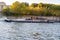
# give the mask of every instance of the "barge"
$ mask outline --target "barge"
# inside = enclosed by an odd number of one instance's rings
[[[6,19],[3,21],[8,22],[15,22],[26,23],[54,23],[54,21],[48,20],[43,20],[39,19],[41,20],[36,19],[36,20],[24,19]]]

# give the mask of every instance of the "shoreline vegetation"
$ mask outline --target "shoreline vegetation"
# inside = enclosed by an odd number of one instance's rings
[[[32,3],[30,6],[29,3],[25,2],[19,3],[21,2],[17,1],[15,2],[11,5],[9,7],[5,7],[2,11],[2,14],[6,16],[16,16],[14,17],[18,16],[17,17],[26,15],[25,16],[27,15],[28,17],[29,15],[32,16],[48,16],[46,17],[51,16],[60,17],[60,5],[51,4],[41,3]]]

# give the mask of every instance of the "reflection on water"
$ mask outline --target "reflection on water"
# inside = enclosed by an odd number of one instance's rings
[[[12,23],[4,22],[0,22],[0,40],[59,40],[60,38],[60,23],[16,23],[10,22]]]

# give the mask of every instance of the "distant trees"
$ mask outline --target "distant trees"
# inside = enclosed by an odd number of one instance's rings
[[[2,11],[3,15],[8,16],[11,14],[10,11],[9,7],[5,7]]]
[[[60,5],[53,5],[49,8],[52,10],[60,10]]]
[[[2,12],[4,15],[9,16],[18,16],[25,15],[29,15],[42,16],[60,16],[60,5],[50,4],[38,3],[39,4],[35,3],[32,3],[30,6],[28,3],[24,2],[20,3],[21,2],[17,1],[15,2],[9,7],[4,8]]]
[[[39,8],[43,7],[43,3],[39,3],[38,6]]]
[[[29,6],[34,8],[38,6],[38,4],[37,3],[33,3]]]

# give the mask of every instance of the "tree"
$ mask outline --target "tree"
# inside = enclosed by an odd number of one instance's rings
[[[13,3],[10,7],[10,12],[15,13],[20,13],[20,8],[21,10],[20,3],[17,1]]]
[[[21,4],[26,7],[30,6],[28,5],[30,4],[26,2],[22,2]]]
[[[29,6],[34,8],[38,6],[38,4],[37,3],[33,3]]]
[[[52,5],[50,9],[53,10],[60,10],[60,5]]]
[[[10,15],[10,11],[9,7],[7,7],[2,10],[3,15],[10,16],[11,14]]]
[[[39,3],[38,6],[39,8],[43,7],[43,3]]]
[[[13,3],[10,7],[6,7],[6,8],[2,10],[3,14],[9,16],[19,16],[23,15],[21,16],[25,15],[29,15],[42,16],[60,16],[60,5],[50,4],[38,3],[40,4],[34,3],[32,3],[29,7],[29,4],[25,2],[19,3],[21,2],[17,1]]]
[[[27,5],[27,3],[21,3],[17,1],[12,4],[14,5],[11,5],[10,10],[10,12],[15,14],[18,15],[24,15],[26,13],[24,13],[26,9]]]

